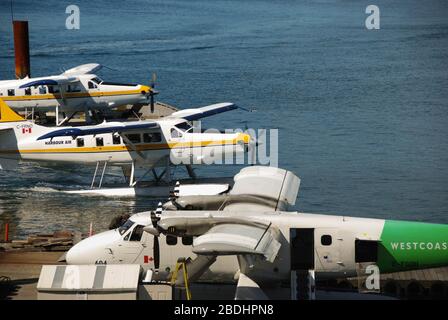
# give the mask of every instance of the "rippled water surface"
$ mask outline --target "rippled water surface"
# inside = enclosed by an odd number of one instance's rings
[[[14,0],[15,18],[29,20],[32,72],[34,76],[51,74],[79,64],[97,62],[106,66],[99,75],[110,80],[148,83],[152,72],[157,72],[159,99],[182,108],[204,105],[221,101],[233,101],[242,106],[257,109],[253,113],[233,112],[208,119],[205,125],[221,128],[243,128],[246,121],[251,128],[279,128],[279,166],[295,171],[302,179],[297,207],[300,211],[448,223],[448,152],[447,148],[448,118],[448,1],[375,1],[381,10],[381,30],[369,31],[364,28],[366,1],[142,1],[77,1],[81,11],[81,30],[65,30],[65,8],[71,1],[34,2]],[[23,164],[16,172],[0,172],[0,222],[10,222],[13,236],[66,228],[85,231],[92,220],[96,229],[106,228],[112,216],[121,213],[133,213],[153,207],[157,200],[145,199],[128,200],[68,195],[59,191],[89,185],[93,168],[62,166],[46,168],[36,164]],[[0,79],[8,79],[13,77],[13,50],[9,1],[0,1]],[[236,173],[240,167],[214,167],[197,170],[201,176],[227,175]],[[117,171],[109,179],[121,181]]]

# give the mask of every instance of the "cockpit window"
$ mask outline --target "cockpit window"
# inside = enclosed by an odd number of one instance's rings
[[[94,83],[100,84],[104,81],[103,80],[97,77],[94,78],[90,80],[94,82],[96,82]]]
[[[137,225],[132,232],[132,234],[130,238],[130,241],[140,241],[142,237],[143,233],[143,230],[144,226],[142,225]]]
[[[134,222],[130,220],[127,220],[123,225],[118,228],[118,230],[120,234],[121,235],[122,235],[134,225]]]
[[[181,131],[178,130],[174,128],[172,128],[171,131],[171,137],[174,138],[181,138],[182,136],[182,135]]]
[[[193,128],[188,122],[184,122],[176,125],[174,126],[179,129],[183,132],[186,132]]]

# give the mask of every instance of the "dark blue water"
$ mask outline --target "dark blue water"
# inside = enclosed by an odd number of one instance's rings
[[[111,80],[148,83],[152,72],[156,72],[160,100],[184,108],[231,100],[242,106],[257,109],[254,113],[234,112],[208,119],[206,125],[222,128],[243,128],[245,120],[250,127],[279,128],[279,166],[292,170],[302,178],[297,208],[301,211],[448,223],[448,19],[448,2],[429,0],[374,1],[381,11],[381,30],[370,31],[365,28],[365,9],[372,1],[142,1],[76,1],[81,11],[81,30],[65,29],[65,7],[75,1],[54,1],[36,2],[14,0],[15,19],[29,19],[32,72],[34,76],[58,73],[60,69],[91,62],[97,62],[109,67],[101,71],[101,76]],[[133,201],[66,196],[53,189],[89,184],[92,168],[44,168],[34,165],[25,165],[15,173],[0,172],[0,220],[12,222],[14,234],[22,235],[39,230],[53,230],[65,227],[86,231],[91,220],[97,228],[104,228],[115,213],[136,212],[152,207],[153,201],[141,199]],[[13,49],[9,0],[0,2],[0,79],[13,78]],[[212,167],[198,170],[201,175],[234,174],[239,167]]]

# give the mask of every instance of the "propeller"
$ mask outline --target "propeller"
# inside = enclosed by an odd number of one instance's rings
[[[153,245],[153,250],[154,266],[156,270],[159,269],[160,265],[160,248],[158,236],[155,232],[154,234]],[[151,211],[151,221],[153,226],[155,230],[158,230],[158,222],[160,219],[162,212],[162,204],[163,203],[159,202],[156,211]]]

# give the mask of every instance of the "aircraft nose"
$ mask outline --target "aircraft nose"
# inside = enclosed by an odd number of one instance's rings
[[[82,255],[82,250],[80,250],[79,244],[81,243],[78,243],[70,249],[69,250],[66,254],[65,259],[67,264],[85,264],[85,260],[86,255]]]
[[[152,88],[151,90],[151,87],[143,85],[141,87],[142,94],[146,94],[150,92],[151,92]]]
[[[238,141],[239,143],[248,147],[252,145],[255,141],[254,142],[252,138],[249,134],[241,133],[238,138]]]
[[[66,260],[67,264],[95,264],[96,261],[101,260],[106,260],[111,258],[110,251],[106,249],[112,247],[116,240],[120,238],[119,233],[114,230],[111,230],[104,232],[85,239],[81,241],[72,247],[66,254]]]

